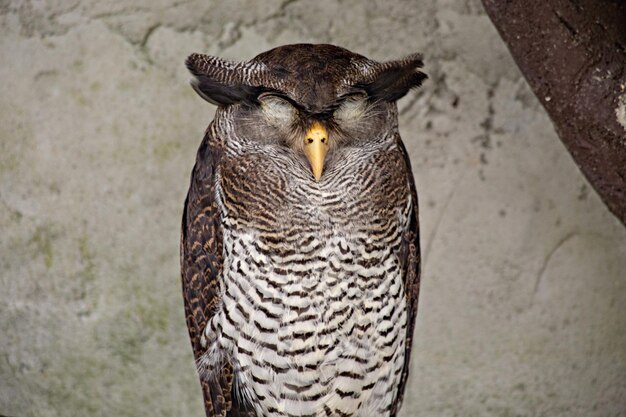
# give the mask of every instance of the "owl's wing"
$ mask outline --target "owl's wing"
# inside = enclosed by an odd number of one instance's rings
[[[181,237],[181,265],[182,285],[186,319],[195,359],[197,360],[206,350],[200,341],[207,323],[214,314],[220,302],[220,292],[223,265],[222,236],[220,217],[216,201],[215,186],[215,174],[221,155],[221,149],[207,132],[197,154],[196,162],[192,173],[190,186],[184,207]],[[221,371],[214,373],[211,378],[200,378],[204,397],[205,408],[207,417],[231,417],[247,415],[237,403],[237,396],[233,395],[233,367],[228,361],[224,361]]]
[[[392,408],[392,416],[396,415],[402,402],[405,389],[408,377],[413,335],[417,312],[420,283],[420,269],[421,261],[419,235],[418,200],[415,184],[407,151],[398,135],[398,146],[404,158],[407,169],[407,179],[411,194],[412,204],[409,226],[404,235],[401,250],[400,256],[403,268],[403,278],[405,294],[407,306],[407,322],[405,352],[405,361],[398,389],[398,395]]]

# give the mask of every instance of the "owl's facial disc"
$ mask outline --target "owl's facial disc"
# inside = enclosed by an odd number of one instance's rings
[[[273,94],[264,93],[259,96],[258,99],[261,104],[261,108],[266,119],[269,123],[277,127],[289,127],[293,121],[296,115],[296,109],[285,99]]]
[[[329,139],[327,130],[322,123],[315,121],[309,128],[306,133],[304,139],[304,151],[310,163],[313,175],[318,182],[322,175],[324,162],[326,154],[329,148]]]

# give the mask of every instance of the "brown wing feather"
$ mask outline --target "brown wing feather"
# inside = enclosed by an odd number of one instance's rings
[[[192,173],[190,187],[185,203],[182,222],[181,243],[181,265],[182,285],[187,325],[196,361],[205,351],[200,340],[209,319],[213,316],[220,301],[220,292],[223,262],[221,222],[215,196],[215,175],[221,156],[221,144],[207,132],[198,151],[195,165]],[[231,417],[247,415],[236,402],[237,398],[233,394],[233,369],[231,364],[226,362],[219,373],[210,379],[201,378],[206,413],[207,417]]]
[[[418,199],[410,162],[407,151],[399,136],[397,137],[398,146],[402,153],[407,167],[407,179],[411,194],[412,202],[413,202],[410,221],[408,229],[404,235],[401,256],[403,264],[404,286],[405,294],[407,305],[407,322],[405,352],[405,361],[398,389],[398,395],[392,407],[392,411],[391,416],[396,416],[402,402],[405,389],[408,377],[413,335],[417,312],[420,283],[420,267],[421,263],[419,233]]]

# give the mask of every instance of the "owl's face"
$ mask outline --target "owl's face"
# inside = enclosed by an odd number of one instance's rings
[[[364,91],[355,90],[338,95],[330,101],[320,103],[319,108],[313,109],[305,106],[284,92],[268,92],[260,94],[255,103],[240,103],[232,108],[229,117],[237,121],[234,125],[234,136],[251,144],[259,144],[289,148],[297,154],[301,154],[307,157],[311,165],[312,172],[317,181],[321,177],[325,158],[331,158],[335,150],[348,146],[365,146],[367,142],[391,140],[391,135],[384,135],[393,127],[393,123],[396,119],[393,105],[387,102],[370,100]]]
[[[387,134],[397,126],[396,101],[414,87],[419,86],[426,76],[418,70],[422,64],[420,56],[413,55],[401,60],[379,63],[341,48],[330,45],[297,44],[275,48],[243,63],[230,63],[215,57],[193,54],[187,59],[187,66],[196,78],[192,83],[196,91],[208,101],[221,106],[216,117],[228,117],[240,146],[271,146],[287,148],[308,158],[314,180],[320,180],[326,159],[332,157],[334,151],[343,147],[363,147],[392,140],[393,135]]]

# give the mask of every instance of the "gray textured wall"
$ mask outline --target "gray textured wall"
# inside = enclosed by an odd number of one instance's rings
[[[178,274],[178,230],[183,201],[196,149],[214,110],[191,91],[182,61],[193,50],[244,60],[274,45],[302,41],[335,43],[377,59],[396,58],[414,51],[423,51],[430,79],[423,89],[401,100],[401,130],[411,155],[420,195],[424,270],[411,379],[402,416],[625,416],[626,408],[626,232],[610,214],[578,171],[476,0],[371,1],[184,1],[14,1],[0,1],[0,265],[0,413],[12,416],[202,416],[201,401],[183,317]]]

